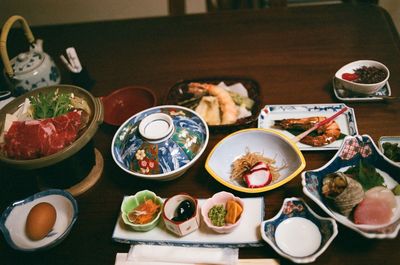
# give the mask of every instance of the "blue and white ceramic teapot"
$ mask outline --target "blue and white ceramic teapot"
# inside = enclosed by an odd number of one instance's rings
[[[43,51],[42,46],[42,40],[35,40],[27,22],[23,17],[15,15],[9,18],[4,25],[2,31],[0,39],[0,50],[6,77],[12,91],[17,95],[45,86],[56,85],[60,83],[60,72],[56,65],[50,56]],[[20,21],[26,36],[30,44],[30,48],[28,52],[22,53],[10,60],[8,56],[6,45],[8,34],[11,27],[16,21]]]

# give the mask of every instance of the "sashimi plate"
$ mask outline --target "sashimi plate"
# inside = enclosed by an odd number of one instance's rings
[[[356,224],[352,219],[345,216],[338,212],[325,198],[322,193],[322,182],[324,177],[328,174],[336,172],[345,172],[348,168],[359,164],[361,160],[376,168],[376,170],[383,178],[383,184],[390,190],[397,186],[400,181],[400,166],[388,159],[383,154],[374,143],[370,136],[366,135],[359,135],[355,136],[348,136],[344,139],[343,144],[339,150],[329,162],[321,168],[302,172],[302,178],[303,192],[318,205],[329,215],[335,219],[340,223],[368,238],[395,238],[400,228],[400,195],[395,196],[397,206],[393,212],[392,216],[389,222],[381,225],[376,225]]]
[[[267,105],[262,109],[258,119],[258,128],[274,129],[279,131],[289,138],[293,138],[296,136],[290,132],[275,125],[275,120],[292,119],[322,116],[328,118],[345,107],[347,107],[345,104],[296,104],[294,105]],[[354,109],[348,107],[347,111],[343,114],[337,117],[335,121],[338,125],[341,131],[340,137],[332,143],[316,147],[298,142],[297,144],[300,150],[307,151],[335,150],[339,149],[343,142],[343,138],[346,136],[353,136],[358,134],[358,130],[355,116]]]

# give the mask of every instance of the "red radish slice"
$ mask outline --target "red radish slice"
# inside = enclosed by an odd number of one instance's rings
[[[267,164],[263,162],[259,161],[261,162],[257,162],[250,170],[250,172],[258,169],[264,169],[269,170],[269,168]]]
[[[244,175],[244,180],[249,188],[258,188],[263,187],[269,184],[272,180],[272,176],[270,170],[263,168],[259,169],[252,170],[247,174]]]

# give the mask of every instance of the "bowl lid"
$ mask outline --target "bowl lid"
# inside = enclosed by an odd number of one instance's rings
[[[173,105],[168,105],[151,108],[143,111],[133,116],[123,124],[115,134],[112,144],[112,154],[115,161],[122,169],[131,174],[138,175],[154,175],[163,174],[187,167],[194,159],[204,151],[208,141],[208,128],[204,120],[193,111],[187,108]]]

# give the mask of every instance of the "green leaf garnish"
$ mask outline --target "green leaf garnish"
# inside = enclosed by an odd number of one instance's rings
[[[36,119],[53,118],[64,114],[68,112],[72,109],[71,100],[71,94],[67,93],[58,93],[58,89],[54,91],[45,93],[41,92],[34,96],[29,97],[30,102],[33,108],[33,118]]]
[[[360,160],[358,165],[355,166],[348,169],[345,173],[351,176],[355,179],[360,182],[360,183],[363,187],[364,190],[368,190],[374,187],[379,186],[385,186],[383,177],[377,172],[375,167],[371,165]]]

